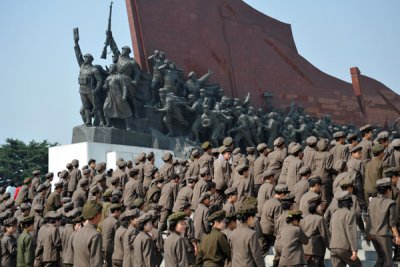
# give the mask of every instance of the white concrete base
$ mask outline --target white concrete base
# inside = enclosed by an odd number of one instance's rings
[[[49,172],[55,173],[54,182],[58,180],[57,173],[66,169],[66,164],[71,162],[74,159],[80,160],[79,161],[80,168],[88,163],[88,159],[94,159],[98,162],[105,162],[107,165],[107,169],[116,169],[116,161],[118,158],[122,158],[126,161],[133,160],[134,157],[142,152],[148,153],[152,150],[156,157],[155,165],[159,168],[163,162],[161,158],[163,154],[166,150],[157,149],[142,147],[96,143],[83,142],[74,144],[57,146],[49,148]]]

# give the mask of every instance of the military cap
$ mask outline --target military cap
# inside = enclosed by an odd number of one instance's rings
[[[342,187],[353,186],[354,182],[353,179],[350,178],[350,177],[346,177],[344,178],[339,182],[339,186]]]
[[[96,160],[94,159],[89,159],[88,164],[89,165],[92,163],[96,163]]]
[[[337,131],[339,132],[335,132],[333,135],[334,138],[341,138],[346,136],[344,132],[342,131]]]
[[[32,173],[32,175],[36,176],[34,175],[39,175],[40,174],[40,170],[34,170]]]
[[[56,189],[62,187],[63,187],[63,182],[58,182],[54,184],[54,188]]]
[[[249,197],[244,200],[241,207],[237,212],[239,214],[243,214],[252,215],[254,216],[257,212],[257,199],[253,197]]]
[[[151,220],[153,220],[153,221],[158,219],[159,214],[157,210],[153,209],[150,210],[146,213],[151,216]]]
[[[343,200],[351,199],[351,195],[347,190],[345,191],[339,192],[336,197],[337,201],[345,201]]]
[[[255,150],[255,148],[253,147],[247,147],[246,150],[248,154],[253,154]]]
[[[222,154],[226,152],[231,152],[231,148],[226,146],[221,146],[222,147],[219,147],[218,151],[221,155]]]
[[[174,221],[180,221],[185,219],[186,217],[185,213],[183,212],[176,212],[172,214],[168,217],[168,220],[169,222]]]
[[[138,156],[136,155],[133,159],[133,161],[134,165],[138,165],[140,162]]]
[[[166,180],[165,179],[164,177],[159,177],[155,179],[152,181],[156,184],[157,183],[162,183]]]
[[[197,157],[200,156],[200,151],[196,149],[194,149],[191,153],[191,154],[193,157]]]
[[[272,168],[266,168],[268,169],[264,171],[262,175],[262,177],[264,180],[272,176],[273,176],[277,173],[276,170],[275,170]]]
[[[146,153],[145,152],[141,152],[138,156],[139,161],[144,161],[146,158]]]
[[[295,198],[295,195],[293,194],[288,194],[283,197],[278,200],[282,201],[285,201],[294,202]]]
[[[238,165],[236,169],[238,173],[239,172],[240,173],[249,169],[249,165],[247,164],[243,164],[245,163]]]
[[[90,201],[85,203],[82,209],[82,213],[83,217],[85,220],[94,218],[96,215],[102,212],[102,205],[95,201]]]
[[[400,172],[400,168],[398,167],[388,167],[390,168],[386,168],[383,173],[384,176],[387,177],[391,178],[393,176],[399,176]]]
[[[391,146],[396,148],[400,147],[400,139],[395,139],[391,142]]]
[[[210,196],[210,193],[206,192],[203,192],[200,197],[199,199],[199,203],[200,203],[204,200],[208,198],[210,198],[211,194]]]
[[[71,163],[73,167],[77,167],[79,165],[79,161],[76,159],[74,159],[74,161],[73,159]]]
[[[74,203],[72,202],[68,202],[64,204],[63,207],[64,210],[69,210],[74,208]]]
[[[137,168],[132,168],[129,172],[129,176],[131,177],[135,177],[134,176],[139,174],[139,168],[135,167]]]
[[[133,206],[137,208],[138,208],[146,202],[141,198],[136,198],[133,202]]]
[[[63,178],[63,179],[67,178],[69,174],[67,170],[64,170],[60,173],[59,178]]]
[[[380,132],[377,136],[377,140],[380,141],[378,140],[388,139],[389,137],[389,133],[387,131],[384,131]]]
[[[120,196],[120,198],[123,194],[121,190],[114,190],[113,192],[112,190],[112,195]]]
[[[298,210],[293,210],[289,211],[286,217],[287,218],[289,218],[293,220],[298,220],[303,219],[302,214],[303,214],[302,211]]]
[[[111,177],[110,179],[110,183],[113,185],[117,183],[119,183],[120,179],[118,176],[114,176],[116,177]]]
[[[147,223],[147,222],[152,220],[152,216],[149,214],[146,213],[142,215],[138,218],[138,223],[143,224]]]
[[[90,168],[89,167],[88,165],[87,165],[83,165],[81,168],[82,171]]]
[[[11,194],[8,192],[5,193],[1,196],[0,201],[1,202],[5,200],[7,200],[11,198]]]
[[[96,171],[100,171],[103,170],[103,164],[99,163],[100,164],[96,164],[95,169]]]
[[[165,152],[162,157],[162,160],[165,161],[169,161],[173,156],[170,152]]]
[[[44,208],[43,205],[39,204],[37,204],[33,206],[33,210],[38,211],[43,211]]]
[[[79,183],[80,187],[84,187],[88,185],[89,183],[89,179],[83,178],[81,179],[80,179]]]
[[[380,154],[380,153],[384,151],[385,147],[384,146],[380,144],[377,144],[372,147],[372,152],[374,156],[376,156]]]
[[[238,155],[241,151],[241,149],[239,148],[235,148],[232,152],[233,155]]]
[[[223,210],[219,210],[213,213],[209,216],[208,215],[208,220],[209,222],[213,222],[217,220],[223,220],[226,216],[226,212]]]
[[[23,211],[29,210],[31,207],[28,203],[22,203],[20,206],[20,210]]]
[[[309,173],[311,173],[311,169],[307,166],[302,166],[304,167],[301,167],[299,171],[299,175],[303,175],[301,176],[305,175]]]
[[[311,183],[309,182],[313,182],[321,184],[322,182],[322,180],[320,176],[312,176],[308,178],[308,182]]]
[[[73,219],[80,216],[81,214],[81,210],[77,209],[73,209],[69,211],[70,212],[65,213],[65,217],[72,219]]]
[[[233,144],[233,140],[232,137],[225,137],[223,140],[223,145],[227,147],[231,146]]]
[[[57,212],[53,211],[50,211],[46,213],[45,218],[54,219],[59,219],[60,217],[60,216]]]
[[[306,138],[306,144],[310,146],[316,145],[317,143],[317,138],[314,136],[310,136]]]
[[[107,190],[101,195],[104,197],[110,197],[112,194],[112,190]]]
[[[281,137],[279,137],[275,139],[273,145],[276,146],[281,146],[283,143],[284,145],[285,139]]]
[[[23,184],[27,184],[31,183],[32,179],[33,178],[25,178],[23,182]]]
[[[73,165],[71,163],[67,163],[66,166],[67,169],[69,169],[73,168]]]
[[[62,197],[61,200],[61,202],[66,203],[68,203],[72,201],[73,200],[69,197]]]
[[[318,194],[314,196],[307,200],[307,201],[309,204],[315,202],[320,202],[321,200],[321,196]]]
[[[236,220],[237,215],[236,212],[230,212],[232,213],[227,213],[225,217],[227,219],[225,220],[231,221]]]
[[[324,151],[326,148],[328,144],[329,143],[327,139],[320,139],[319,141],[318,139],[317,146],[318,150],[320,151]]]
[[[391,185],[391,178],[382,178],[376,181],[376,187],[390,187]]]
[[[84,219],[82,215],[76,217],[71,221],[75,224],[80,223],[84,221]]]
[[[154,152],[152,151],[148,153],[147,153],[146,157],[148,158],[146,159],[150,159],[154,157]]]
[[[205,167],[204,167],[200,169],[200,175],[203,176],[211,174],[210,173],[210,172],[209,168]]]
[[[17,224],[18,223],[17,218],[13,217],[11,218],[5,219],[3,222],[3,226],[6,227],[13,226]]]
[[[114,203],[115,204],[111,204],[109,208],[111,211],[115,210],[122,209],[123,205],[122,207],[122,204]]]
[[[226,196],[233,195],[237,195],[238,193],[238,192],[236,187],[231,187],[227,189],[224,191],[224,193]]]
[[[370,124],[366,124],[368,125],[365,125],[359,128],[359,131],[362,132],[368,132],[372,130],[372,125]]]
[[[346,138],[348,140],[352,140],[358,137],[357,133],[349,133]]]
[[[357,146],[352,146],[354,147],[350,148],[349,152],[351,153],[355,153],[355,152],[363,150],[361,149],[363,148],[359,145],[355,145]]]
[[[261,143],[257,145],[257,151],[262,151],[266,149],[267,147],[268,146],[264,143]]]
[[[211,153],[214,154],[219,154],[219,149],[217,148],[212,148]]]
[[[281,193],[289,193],[290,191],[288,190],[288,186],[284,184],[279,184],[277,185],[276,185],[274,189],[276,191],[274,192]]]
[[[46,174],[45,177],[47,179],[53,178],[54,177],[54,173],[52,172],[50,172]]]
[[[334,147],[336,144],[336,140],[331,140],[330,143],[331,147]]]
[[[90,170],[88,169],[84,169],[83,171],[82,169],[82,174],[85,175],[86,175],[90,174]]]
[[[91,187],[90,190],[89,190],[92,195],[99,193],[100,193],[100,189],[98,185],[95,185]]]
[[[19,222],[25,225],[30,225],[34,223],[34,216],[29,216],[21,218]]]
[[[198,176],[192,176],[188,178],[188,183],[193,183],[198,181]]]
[[[301,145],[297,143],[298,144],[295,144],[292,148],[290,152],[292,153],[290,154],[294,154],[302,150],[302,149]]]
[[[141,213],[139,209],[135,208],[134,209],[128,210],[125,211],[125,217],[130,220],[130,219],[134,218],[138,218],[139,217]]]

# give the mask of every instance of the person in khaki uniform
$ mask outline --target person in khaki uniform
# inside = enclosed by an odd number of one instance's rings
[[[28,198],[32,201],[36,195],[37,193],[37,189],[40,183],[40,170],[34,170],[32,173],[33,176],[30,188],[29,189]],[[48,175],[47,173],[46,175]]]
[[[102,223],[102,248],[103,254],[105,257],[106,262],[106,266],[111,267],[112,265],[112,256],[114,248],[114,239],[116,232],[120,225],[119,221],[118,220],[121,214],[122,205],[120,204],[111,204],[109,208],[110,212],[110,213],[107,218],[106,217]]]
[[[372,149],[373,159],[366,164],[365,171],[365,189],[364,187],[365,197],[367,203],[370,197],[374,197],[377,195],[376,182],[378,179],[382,178],[382,176],[384,169],[382,162],[383,162],[384,152],[384,146],[377,144],[378,145],[374,145]]]
[[[296,143],[292,142],[288,145],[288,154],[283,162],[281,172],[279,176],[278,183],[279,184],[286,184],[287,177],[288,167],[290,163],[294,158],[295,157],[291,154],[291,150]]]
[[[155,161],[155,159],[154,152],[150,151],[146,156],[147,160],[144,165],[144,179],[143,186],[146,192],[150,187],[152,181],[154,177],[154,171],[153,171],[156,166],[154,165]]]
[[[164,185],[163,185],[158,205],[161,211],[160,212],[160,219],[159,223],[158,228],[160,231],[164,231],[166,229],[166,225],[168,216],[172,213],[173,206],[177,196],[179,188],[178,189],[179,181],[179,175],[178,175],[174,173],[169,178],[169,182]]]
[[[309,167],[308,166],[304,166],[300,169],[299,174],[301,177],[300,181],[299,181],[295,184],[291,193],[296,196],[295,197],[295,202],[293,206],[293,210],[298,210],[300,205],[300,201],[303,195],[307,193],[309,190],[309,185],[308,180],[310,176],[311,178],[311,171]]]
[[[28,216],[23,218],[20,222],[22,229],[23,227],[23,231],[19,236],[17,242],[17,267],[33,267],[34,261],[34,245],[32,237],[30,233],[33,229],[34,221],[34,217],[32,216]]]
[[[263,204],[275,195],[274,187],[275,185],[275,178],[276,172],[273,168],[268,168],[262,175],[264,183],[263,183],[259,189],[257,196],[257,204],[258,214],[261,214]]]
[[[62,246],[60,234],[58,228],[59,221],[62,217],[54,211],[49,211],[46,215],[47,226],[45,227],[45,231],[39,232],[37,241],[35,254],[35,258],[40,258],[44,266],[49,267],[54,267],[58,266],[59,262],[61,262],[61,244]]]
[[[155,249],[155,245],[150,235],[150,233],[153,227],[152,220],[152,216],[149,214],[142,214],[138,219],[138,230],[140,231],[134,241],[134,247],[133,251],[134,255],[134,266],[141,266],[156,267]]]
[[[20,206],[20,205],[28,200],[29,200],[28,196],[30,185],[31,187],[31,178],[25,178],[23,182],[23,184],[20,190],[19,191],[17,196],[15,200],[15,204],[18,206]]]
[[[199,162],[200,155],[200,151],[196,149],[194,149],[191,153],[191,157],[193,160],[189,163],[189,167],[185,175],[185,177],[186,181],[189,177],[194,176],[198,176],[200,171],[200,160]]]
[[[253,147],[248,147],[246,148],[247,156],[247,160],[248,158],[250,168],[253,168],[255,161],[257,158],[255,154],[255,148]],[[211,150],[210,151],[211,153]]]
[[[37,194],[35,197],[32,202],[32,207],[34,207],[37,205],[41,205],[43,208],[45,204],[45,198],[47,187],[43,184],[42,184],[38,186],[38,189]],[[31,209],[30,215],[34,215],[34,209]]]
[[[303,158],[304,166],[311,168],[313,160],[314,160],[314,156],[318,147],[316,147],[318,139],[314,136],[310,136],[305,139],[307,145],[304,149],[304,154]]]
[[[231,255],[230,246],[227,237],[221,232],[226,228],[225,219],[226,211],[220,210],[218,211],[212,212],[208,219],[208,220],[212,226],[211,231],[203,236],[196,259],[196,266],[223,266],[226,261],[231,261]]]
[[[232,213],[227,213],[225,219],[226,224],[226,228],[222,231],[226,236],[230,245],[231,242],[230,239],[234,230],[237,228],[237,223],[236,212]],[[228,262],[228,259],[225,263],[224,267],[230,267],[232,266],[232,262],[230,259]],[[231,256],[232,254],[232,249],[230,246]]]
[[[278,138],[274,140],[274,151],[268,154],[267,159],[267,168],[263,171],[266,171],[268,167],[268,169],[270,169],[275,172],[275,179],[277,180],[279,177],[281,172],[282,166],[283,163],[287,154],[287,150],[285,147],[285,142],[284,138],[280,137],[278,137]]]
[[[228,185],[232,177],[232,170],[229,161],[231,158],[231,147],[222,146],[219,148],[220,156],[218,159],[214,161],[214,167],[213,180],[216,184],[216,190],[217,190],[215,198],[215,204],[222,206],[225,200],[225,197],[223,193],[228,187]]]
[[[347,145],[346,144],[346,134],[342,131],[338,131],[333,134],[334,139],[336,142],[335,146],[332,148],[330,152],[332,153],[333,157],[333,168],[336,172],[336,174],[341,173],[345,168],[346,163],[349,157],[349,149]]]
[[[127,164],[123,159],[118,159],[116,162],[117,169],[113,171],[112,176],[112,178],[118,178],[118,187],[121,187],[119,188],[123,189],[125,188],[125,184],[127,183],[129,179],[128,174],[130,174],[125,172],[125,171]]]
[[[134,266],[135,259],[134,258],[134,241],[138,234],[139,234],[139,230],[137,229],[138,223],[138,219],[140,215],[140,210],[135,208],[135,209],[125,211],[125,215],[128,221],[129,221],[129,225],[124,235],[123,242],[123,261],[122,265],[123,267],[127,267]]]
[[[282,228],[281,232],[282,248],[282,253],[280,261],[278,266],[304,266],[306,263],[303,249],[303,245],[307,245],[309,241],[307,237],[300,226],[301,219],[303,219],[301,211],[296,210],[292,211],[289,211],[286,217],[286,225]]]
[[[331,238],[329,246],[331,253],[331,262],[334,267],[344,266],[347,264],[352,267],[361,267],[362,265],[357,255],[357,229],[356,225],[355,214],[350,211],[351,207],[353,204],[352,198],[350,192],[344,191],[335,196],[338,202],[338,210],[333,213],[330,226]]]
[[[322,193],[321,200],[326,204],[330,203],[332,192],[332,184],[333,162],[333,155],[329,151],[329,143],[327,139],[320,139],[317,143],[317,151],[315,152],[311,168],[312,176],[317,176],[321,177],[322,183],[321,189]]]
[[[65,247],[64,245],[63,248],[63,259],[62,257],[64,267],[72,267],[73,265],[74,259],[74,255],[73,242],[75,237],[80,231],[82,227],[83,219],[82,215],[79,215],[73,219],[72,220],[73,227],[73,231],[68,240]],[[82,213],[79,210],[78,214]]]
[[[167,152],[163,154],[162,159],[164,162],[164,163],[160,168],[160,176],[167,180],[168,179],[174,174],[174,166],[172,165],[173,159],[173,157],[171,153]]]
[[[375,266],[392,266],[393,263],[392,258],[393,251],[392,246],[392,241],[393,237],[396,245],[400,245],[400,236],[397,228],[398,222],[398,215],[396,211],[396,202],[391,199],[392,195],[392,183],[391,178],[383,178],[376,181],[376,184],[378,195],[370,199],[369,208],[369,217],[367,225],[367,231],[369,239],[371,240],[378,255]]]
[[[243,204],[241,208],[237,213],[237,217],[241,224],[233,231],[230,239],[232,250],[232,267],[254,266],[261,267],[265,267],[265,263],[261,251],[256,231],[251,229],[254,225],[255,216],[257,212],[256,199],[248,198]]]
[[[318,207],[321,203],[321,198],[319,196],[308,200],[310,214],[304,217],[300,225],[305,234],[309,239],[308,244],[303,245],[304,254],[306,255],[307,266],[314,267],[324,266],[324,258],[327,246],[329,248],[330,239],[330,235],[328,227],[323,215],[318,213]]]
[[[86,201],[88,196],[89,184],[89,180],[85,178],[82,178],[78,183],[78,189],[73,193],[71,202],[72,201],[73,202],[75,207],[83,207]]]
[[[176,200],[171,211],[176,212],[180,211],[182,206],[185,202],[189,202],[190,205],[192,200],[193,194],[193,190],[198,180],[198,176],[196,175],[197,176],[192,176],[188,178],[187,179],[187,185],[181,189],[179,191],[177,195]]]
[[[63,184],[61,183],[55,183],[54,185],[55,191],[50,194],[45,203],[44,209],[44,213],[42,214],[46,215],[49,211],[56,211],[62,206],[61,199],[61,193],[63,188]]]
[[[193,215],[193,219],[195,231],[195,238],[199,243],[203,234],[209,231],[209,225],[207,219],[209,211],[210,201],[210,197],[211,197],[210,193],[206,192],[201,194],[201,196],[199,200],[199,204]]]
[[[73,193],[76,189],[79,181],[82,177],[81,171],[79,169],[79,161],[75,159],[73,160],[72,160],[71,164],[73,168],[70,172],[70,177],[68,183],[68,196],[71,197]]]
[[[249,168],[248,164],[242,163],[244,164],[239,164],[236,168],[236,170],[239,175],[233,186],[236,187],[238,194],[237,200],[235,203],[235,209],[238,210],[242,204],[245,198],[250,197],[252,192],[250,184],[248,181],[250,179],[249,176]]]
[[[361,160],[366,164],[372,159],[372,146],[373,130],[372,125],[368,124],[363,126],[359,128],[359,130],[361,134],[362,140],[359,144],[362,148],[362,156]]]
[[[185,241],[183,235],[185,231],[186,227],[185,219],[186,215],[182,212],[172,213],[168,218],[169,226],[169,235],[165,241],[164,248],[164,261],[165,267],[175,266],[184,267],[189,267],[189,262],[187,254],[187,249]]]
[[[82,207],[82,216],[86,221],[84,226],[79,230],[79,234],[76,234],[73,241],[74,259],[74,267],[85,267],[89,266],[94,267],[102,267],[103,265],[102,243],[102,239],[101,235],[97,230],[97,226],[101,219],[102,205],[94,201],[89,201]]]
[[[318,177],[309,177],[308,180],[309,188],[310,188],[308,192],[303,195],[300,200],[300,204],[299,206],[304,215],[308,215],[309,214],[308,205],[308,201],[311,199],[320,195],[321,186],[322,182],[320,177],[316,176]]]
[[[2,239],[1,240],[1,266],[5,266],[14,267],[16,266],[17,250],[17,242],[14,236],[16,232],[17,228],[17,219],[15,218],[8,218],[3,221],[4,231],[4,235]]]
[[[286,185],[288,186],[288,191],[292,191],[295,184],[300,180],[301,176],[299,172],[301,168],[304,164],[302,160],[303,156],[303,153],[302,148],[300,144],[295,144],[290,151],[294,158],[291,160],[288,166],[287,173]]]
[[[124,255],[124,247],[123,243],[124,237],[128,227],[128,219],[130,219],[126,217],[126,211],[120,215],[119,219],[120,225],[116,231],[115,234],[113,244],[114,244],[112,258],[112,266],[115,267],[122,267]]]
[[[268,153],[267,148],[267,144],[263,143],[257,145],[257,150],[259,154],[259,157],[255,160],[253,168],[254,184],[254,191],[257,192],[263,183],[262,175],[267,168],[267,159]]]
[[[224,191],[224,193],[227,198],[227,200],[222,209],[227,213],[232,213],[236,211],[235,204],[238,199],[238,192],[236,187],[230,187]]]
[[[357,196],[358,202],[360,205],[363,211],[367,211],[367,204],[365,198],[364,188],[365,172],[365,166],[363,162],[362,160],[361,162],[362,152],[362,147],[360,146],[353,146],[350,150],[351,156],[347,163],[347,168],[349,173],[352,173],[355,178],[354,189],[354,195]]]
[[[199,202],[198,201],[202,193],[206,192],[209,184],[211,181],[211,174],[210,170],[206,167],[204,167],[200,169],[200,176],[199,180],[196,184],[193,190],[193,194],[191,202],[192,208],[192,210],[196,210],[197,207]]]
[[[73,220],[80,215],[79,209],[74,209],[65,214],[64,219],[66,222],[64,230],[60,235],[61,241],[62,252],[61,257],[62,261],[65,265],[65,260],[67,257],[68,252],[69,254],[68,245],[74,232],[74,224]]]
[[[142,184],[138,181],[139,170],[135,168],[133,168],[129,173],[129,180],[126,184],[123,193],[124,207],[128,207],[132,206],[133,202],[136,198],[143,198],[144,196],[144,192]]]
[[[203,154],[199,159],[200,169],[203,168],[208,168],[212,174],[214,172],[213,167],[214,163],[214,159],[211,152],[212,152],[212,146],[210,142],[208,141],[207,141],[202,144]]]

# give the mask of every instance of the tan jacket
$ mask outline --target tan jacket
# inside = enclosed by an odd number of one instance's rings
[[[310,214],[306,216],[300,221],[301,227],[305,234],[309,239],[308,244],[302,246],[306,255],[313,255],[318,256],[323,258],[325,254],[327,246],[329,248],[330,239],[330,235],[328,227],[324,217],[316,214]]]
[[[184,238],[175,232],[171,232],[169,236],[167,238],[164,245],[164,261],[165,267],[189,267],[189,263],[187,253],[188,248],[186,246],[186,242],[185,244]]]
[[[284,266],[291,265],[302,265],[306,264],[305,257],[302,245],[308,244],[308,238],[300,227],[290,224],[286,224],[288,225],[284,226],[281,232],[282,252],[279,264]]]
[[[102,237],[102,251],[104,252],[111,253],[114,249],[114,239],[116,232],[120,225],[119,221],[114,217],[114,216],[110,215],[102,221],[102,233],[101,231]]]
[[[352,213],[349,209],[345,208],[339,208],[332,216],[330,227],[331,237],[329,248],[332,249],[341,249],[351,251],[357,251],[357,227],[354,213]]]
[[[273,197],[265,202],[263,205],[262,210],[260,215],[261,219],[260,222],[262,230],[264,235],[271,235],[276,233],[274,231],[275,227],[275,221],[279,216],[282,212],[281,204],[279,200],[277,198]]]
[[[91,224],[87,224],[81,228],[74,237],[73,243],[74,255],[74,267],[85,267],[89,266],[94,267],[102,267],[103,263],[102,244],[102,238],[100,233],[96,230],[96,226]]]
[[[156,265],[155,250],[155,246],[153,241],[149,234],[146,233],[142,231],[141,230],[136,238],[135,237],[134,243],[134,247],[133,251],[134,255],[134,265],[132,266],[142,266],[155,267]]]
[[[262,154],[255,160],[253,168],[254,181],[254,184],[259,185],[261,185],[263,182],[262,176],[263,172],[267,169],[268,160],[267,157]]]

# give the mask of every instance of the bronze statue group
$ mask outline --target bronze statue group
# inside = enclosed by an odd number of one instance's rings
[[[49,173],[43,175],[35,170],[15,191],[1,187],[0,211],[1,233],[1,266],[155,266],[265,266],[264,258],[273,247],[275,252],[274,266],[324,266],[325,251],[329,249],[333,266],[363,266],[357,254],[357,233],[361,233],[363,239],[373,244],[377,254],[377,266],[389,266],[400,259],[399,213],[400,139],[391,139],[388,132],[382,131],[375,135],[371,125],[365,125],[356,133],[334,132],[333,140],[312,136],[307,137],[304,145],[277,136],[272,146],[262,143],[244,149],[236,148],[233,137],[226,137],[217,148],[207,141],[192,151],[189,159],[175,159],[171,153],[164,153],[162,167],[156,168],[154,153],[142,153],[131,159],[118,159],[116,170],[107,169],[106,164],[92,159],[82,168],[77,160],[73,160],[57,174]]]

